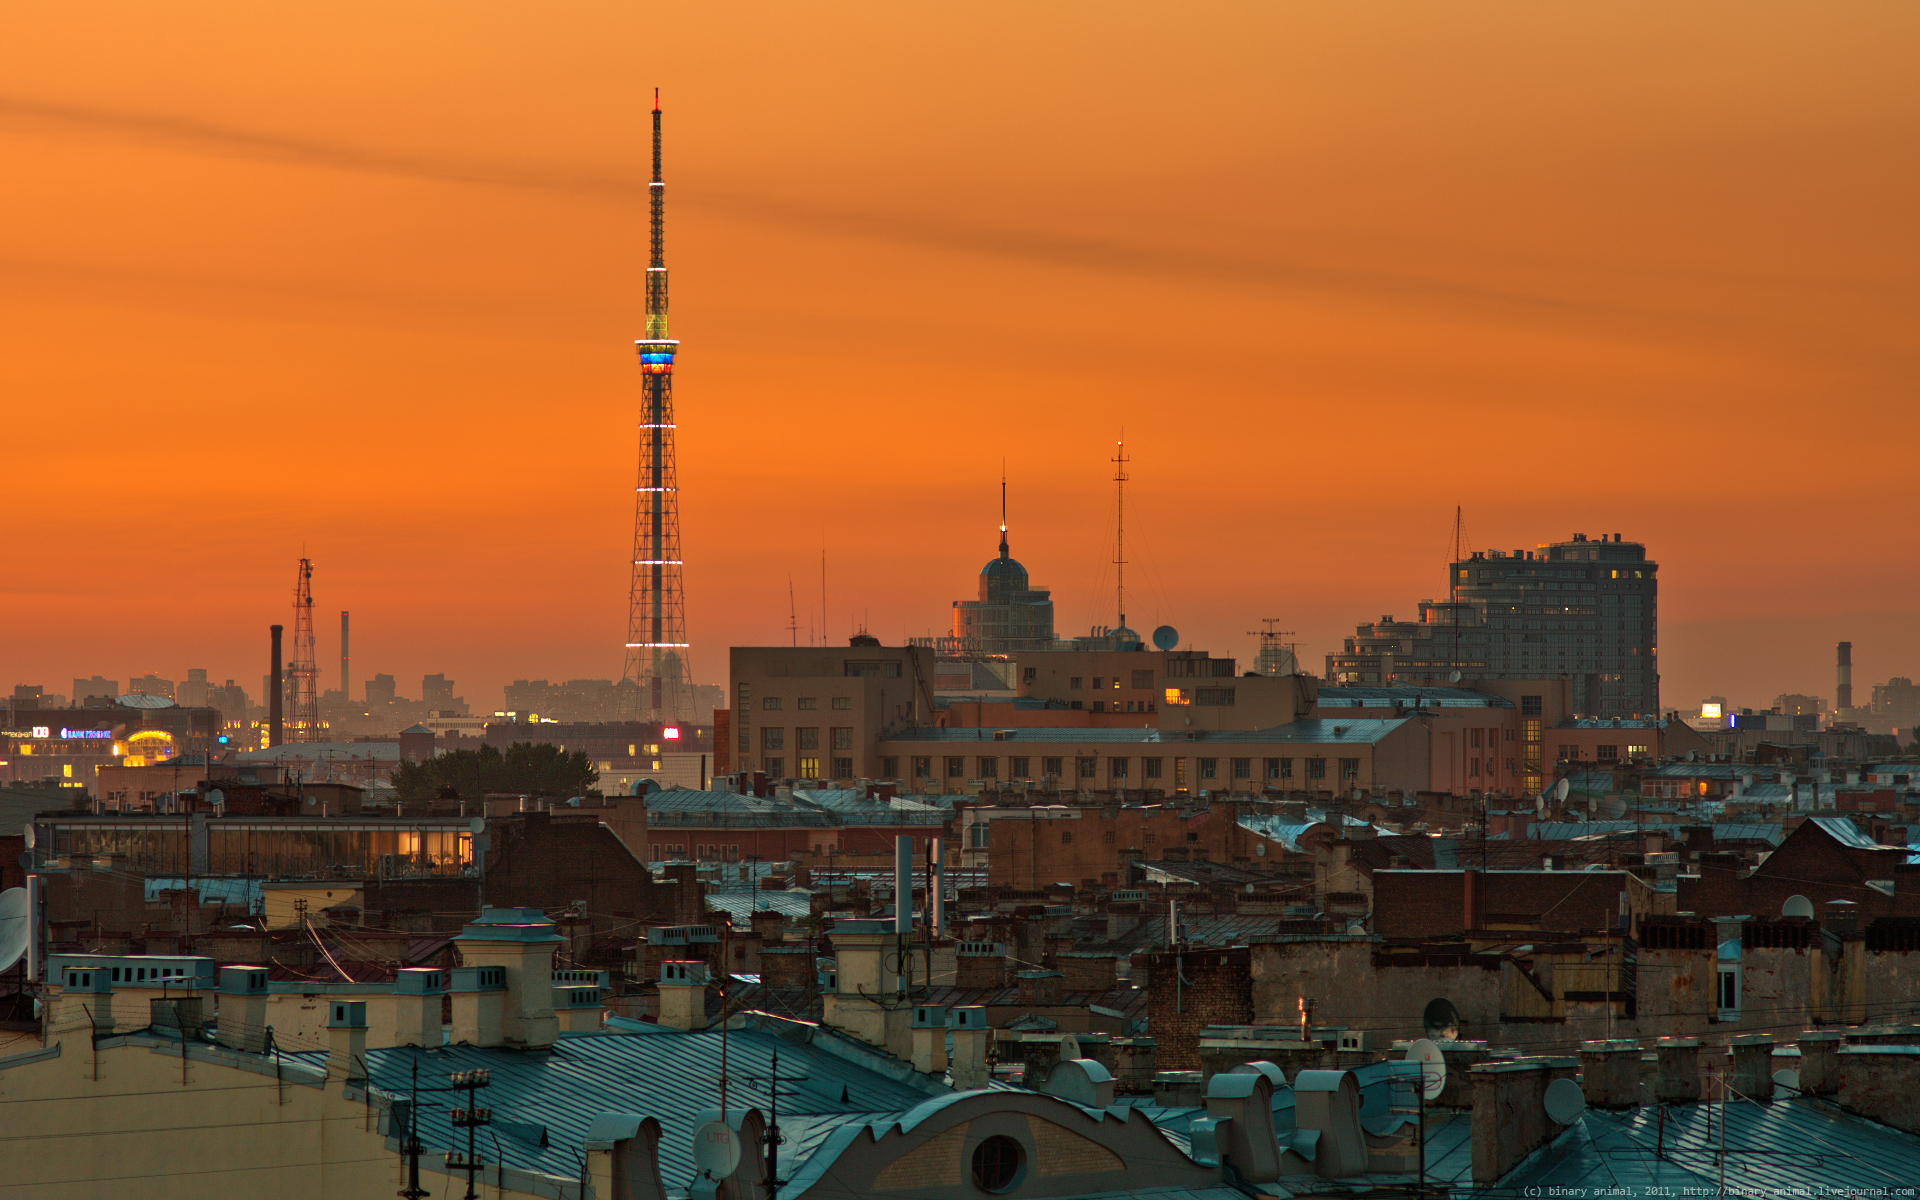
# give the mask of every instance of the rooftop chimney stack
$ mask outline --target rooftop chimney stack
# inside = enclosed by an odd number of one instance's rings
[[[278,746],[282,743],[284,690],[282,660],[282,647],[283,625],[270,625],[271,641],[271,685],[269,701],[270,746]]]
[[[1853,707],[1851,678],[1851,641],[1841,641],[1837,647],[1836,710],[1843,711]]]

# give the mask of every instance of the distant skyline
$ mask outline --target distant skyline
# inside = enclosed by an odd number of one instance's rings
[[[656,84],[673,119],[667,256],[673,268],[684,553],[694,676],[719,683],[730,644],[786,644],[790,574],[802,629],[819,622],[822,547],[832,639],[863,624],[885,641],[941,632],[997,543],[999,464],[1008,463],[1012,552],[1054,596],[1062,636],[1113,622],[1111,447],[1127,433],[1129,622],[1251,664],[1263,616],[1297,633],[1309,669],[1355,625],[1442,595],[1455,503],[1476,549],[1619,531],[1659,561],[1662,702],[1681,708],[1713,693],[1755,707],[1788,690],[1832,697],[1834,642],[1853,641],[1855,690],[1920,670],[1920,525],[1913,512],[1920,262],[1920,91],[1910,86],[1920,9],[1891,3],[1806,11],[1721,4],[1395,10],[1219,3],[1176,23],[1147,4],[685,8],[591,3],[561,11],[351,3],[305,12],[218,2],[164,11],[112,0],[87,10],[17,6],[0,15],[0,147],[12,169],[0,260],[0,390],[7,404],[8,574],[0,583],[0,686],[206,669],[257,689],[270,622],[288,623],[296,560],[314,558],[316,611],[353,610],[355,676],[448,674],[478,710],[514,678],[618,678],[624,639],[644,288],[648,111]],[[338,656],[331,625],[319,620],[322,679]]]

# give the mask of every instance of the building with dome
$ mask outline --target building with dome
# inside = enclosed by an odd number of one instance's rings
[[[1031,587],[1026,567],[1010,556],[1003,508],[998,557],[985,564],[978,576],[978,599],[954,601],[952,634],[956,646],[972,653],[1009,654],[1054,648],[1053,603],[1048,589]]]

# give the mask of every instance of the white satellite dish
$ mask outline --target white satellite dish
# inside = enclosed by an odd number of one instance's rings
[[[1783,903],[1782,912],[1783,917],[1800,917],[1811,918],[1815,916],[1814,906],[1808,898],[1802,895],[1794,894]]]
[[[1409,1045],[1405,1061],[1421,1064],[1421,1092],[1424,1099],[1429,1101],[1436,1100],[1445,1088],[1447,1070],[1444,1056],[1437,1044],[1425,1037],[1414,1041]]]
[[[1570,1125],[1578,1119],[1587,1105],[1581,1086],[1573,1079],[1564,1077],[1555,1080],[1548,1085],[1543,1098],[1543,1106],[1549,1118],[1559,1125]]]
[[[738,1136],[730,1126],[721,1121],[708,1121],[694,1132],[693,1154],[696,1165],[702,1175],[715,1180],[730,1177],[740,1164],[741,1148]]]
[[[37,843],[37,834],[35,826],[30,822],[23,828],[23,838],[26,849],[30,850],[34,849]]]
[[[25,888],[11,888],[0,892],[0,973],[10,969],[27,953],[30,935],[28,894]]]
[[[1564,802],[1570,793],[1571,785],[1568,779],[1562,778],[1554,785],[1554,794],[1557,801]]]
[[[1775,1086],[1796,1092],[1800,1092],[1800,1076],[1798,1071],[1788,1068],[1774,1072],[1772,1078]]]

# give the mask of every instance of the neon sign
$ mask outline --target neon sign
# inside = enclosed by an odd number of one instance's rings
[[[50,728],[45,726],[34,726],[31,731],[31,736],[38,738],[48,738],[52,735]]]
[[[61,727],[60,732],[61,739],[78,740],[111,740],[112,730],[86,729],[72,729]]]

